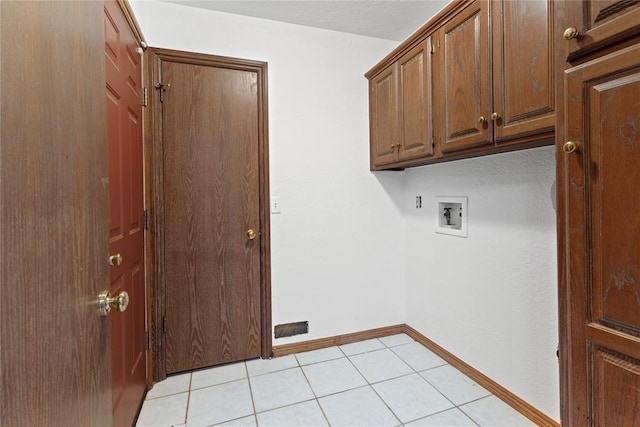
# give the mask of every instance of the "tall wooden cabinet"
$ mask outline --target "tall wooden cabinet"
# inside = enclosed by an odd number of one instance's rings
[[[400,168],[549,144],[553,144],[554,114],[554,60],[551,28],[553,24],[553,2],[546,0],[477,0],[469,2],[453,2],[406,41],[367,74],[371,90],[371,169]],[[385,88],[395,87],[385,82],[388,76],[398,72],[399,61],[394,59],[409,55],[416,43],[428,38],[432,39],[422,49],[428,48],[431,53],[427,69],[431,71],[431,77],[423,74],[427,87],[433,86],[433,94],[426,116],[415,114],[401,116],[400,127],[416,126],[419,118],[433,116],[433,127],[420,121],[424,130],[432,132],[433,148],[420,144],[420,150],[414,150],[407,156],[403,151],[412,141],[391,138],[388,133],[390,120],[380,115],[379,106],[385,105],[387,93],[379,88],[384,81]],[[400,85],[405,97],[411,84],[414,92],[422,94],[429,100],[429,93],[424,93],[422,86],[416,86],[418,79],[405,79],[405,86]],[[396,104],[396,114],[401,114],[400,104]],[[395,156],[390,152],[396,148]],[[421,104],[414,102],[414,108]]]
[[[640,210],[640,92],[640,4],[626,1],[564,2],[560,5],[556,30],[558,45],[558,72],[566,77],[558,83],[557,163],[558,197],[560,358],[561,382],[561,416],[563,425],[623,426],[640,425],[640,282],[640,222],[637,214]]]

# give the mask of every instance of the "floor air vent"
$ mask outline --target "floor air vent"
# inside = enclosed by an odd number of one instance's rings
[[[275,338],[289,337],[291,336],[308,333],[309,323],[308,321],[300,321],[302,322],[297,322],[278,325],[274,327]]]

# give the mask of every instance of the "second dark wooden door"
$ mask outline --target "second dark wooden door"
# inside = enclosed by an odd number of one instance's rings
[[[166,351],[166,372],[171,373],[236,361],[261,357],[260,281],[258,110],[258,77],[256,72],[211,66],[164,61],[160,67],[163,87],[162,100],[163,144],[163,213],[164,260]]]

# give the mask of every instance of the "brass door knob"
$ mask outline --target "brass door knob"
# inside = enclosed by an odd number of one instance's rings
[[[249,229],[246,233],[246,235],[249,240],[253,240],[257,237],[258,233],[254,230],[253,229]]]
[[[122,264],[123,258],[121,254],[119,252],[118,254],[109,256],[109,264],[112,266],[119,266]]]
[[[483,116],[480,116],[478,119],[478,123],[482,124],[486,124],[487,123],[487,119]]]
[[[570,40],[578,38],[580,34],[576,27],[570,27],[565,30],[563,34],[563,38],[566,40]]]
[[[118,311],[123,312],[127,309],[130,299],[128,293],[125,291],[121,291],[116,297],[112,297],[109,291],[105,290],[98,295],[98,311],[101,316],[107,316],[112,308],[116,308]]]
[[[576,143],[572,141],[567,141],[563,146],[563,151],[568,154],[572,153],[576,151],[578,147],[577,143]]]
[[[500,120],[501,118],[501,117],[497,112],[493,112],[490,117],[494,121]]]

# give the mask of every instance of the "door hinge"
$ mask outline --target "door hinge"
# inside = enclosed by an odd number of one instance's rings
[[[430,42],[430,53],[433,54],[435,53],[435,50],[433,42]]]
[[[150,332],[148,331],[146,331],[146,348],[149,349],[151,348],[150,337]]]
[[[142,90],[142,105],[143,107],[147,107],[148,105],[148,89],[147,87],[143,87]]]
[[[433,148],[435,148],[435,137],[433,134],[431,139],[432,147]]]
[[[144,229],[147,230],[149,229],[149,212],[146,208],[143,212],[143,217]]]
[[[166,325],[166,316],[163,316],[162,321],[163,333],[166,333],[167,328]]]

